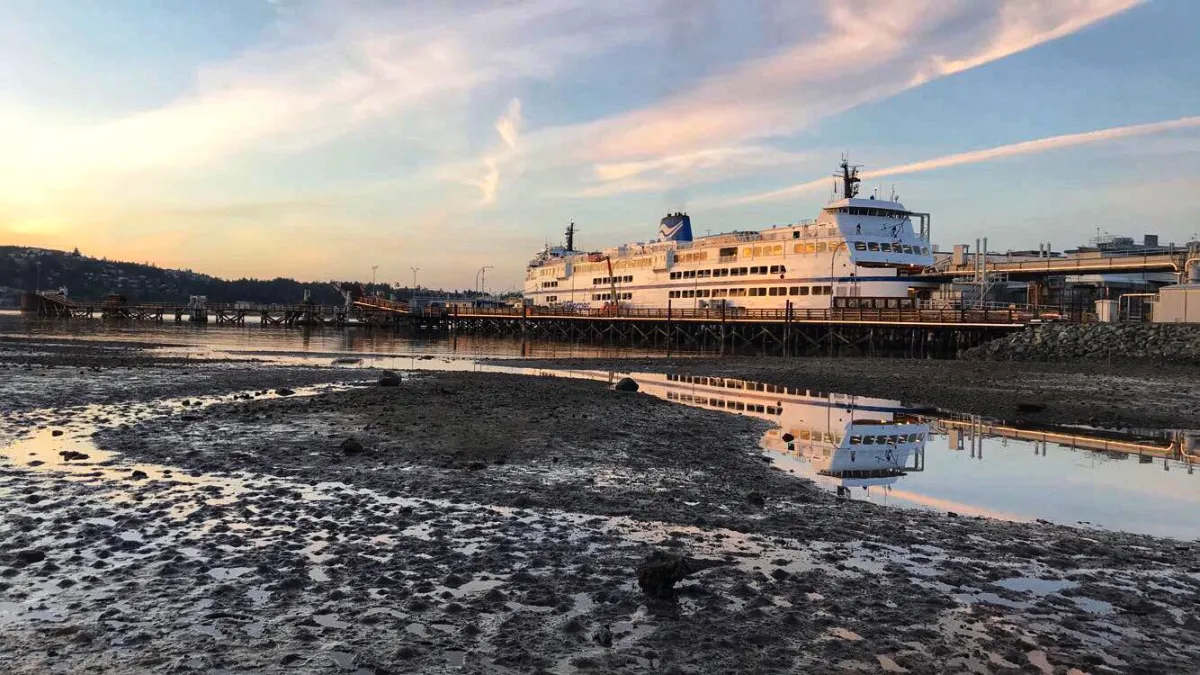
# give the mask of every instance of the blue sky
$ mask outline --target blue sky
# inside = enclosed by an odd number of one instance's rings
[[[1200,4],[1186,0],[756,0],[437,2],[250,0],[166,3],[149,0],[7,0],[0,13],[0,242],[41,245],[235,276],[368,277],[375,264],[382,279],[408,281],[416,265],[423,285],[470,287],[480,265],[493,265],[488,284],[497,289],[518,286],[529,255],[574,219],[589,249],[652,237],[662,211],[687,209],[698,232],[749,228],[813,217],[828,197],[828,175],[845,150],[866,169],[867,187],[895,188],[909,208],[933,213],[934,241],[946,247],[986,235],[995,250],[1078,244],[1100,231],[1184,242],[1200,229]]]

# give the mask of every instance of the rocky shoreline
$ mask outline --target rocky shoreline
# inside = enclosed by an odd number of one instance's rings
[[[777,468],[755,448],[765,422],[676,404],[582,380],[459,372],[408,372],[398,386],[378,387],[379,371],[335,368],[290,369],[245,362],[191,366],[187,377],[145,354],[141,367],[28,370],[0,415],[0,659],[11,672],[683,673],[888,672],[1191,672],[1200,667],[1200,548],[1191,542],[1046,524],[1009,522],[841,500]],[[649,568],[682,575],[669,591],[646,575]],[[66,459],[68,449],[89,457]]]
[[[1159,364],[1200,364],[1200,326],[1188,324],[1167,324],[1093,323],[1089,324],[1048,324],[1024,330],[963,352],[959,358],[970,360],[1014,361],[1144,361]]]

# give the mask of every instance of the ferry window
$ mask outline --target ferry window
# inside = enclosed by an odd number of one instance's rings
[[[779,267],[778,265],[773,265],[775,266],[770,266],[769,271],[769,273],[773,274],[778,273]]]
[[[893,250],[892,243],[884,242],[880,244],[881,251],[886,252],[892,252]]]
[[[710,295],[711,291],[707,290],[701,290],[700,293],[700,297],[706,297],[704,298],[710,297]]]
[[[854,243],[855,250],[860,251],[866,251],[867,247],[865,242],[858,241]]]
[[[746,297],[746,288],[733,288],[729,290],[729,297]]]
[[[798,254],[802,254],[804,250],[804,247],[802,243],[797,243],[793,248],[794,253]]]
[[[678,291],[670,291],[669,294],[669,298],[677,298],[678,296]]]
[[[827,243],[823,241],[816,244],[816,252],[823,253],[827,251]]]
[[[720,273],[715,275],[716,276],[724,277],[729,276],[730,272],[731,271],[727,268],[722,268],[724,269],[716,270],[716,271]]]
[[[799,295],[800,289],[800,287],[793,286],[788,289],[788,294],[792,296],[796,296]]]
[[[782,274],[786,273],[787,270],[785,265],[780,265],[779,268],[779,273]]]
[[[811,440],[811,432],[807,429],[800,429],[797,435],[800,440]]]
[[[816,252],[816,245],[812,242],[808,242],[805,246],[805,253],[811,254]]]
[[[772,296],[777,296],[779,295],[779,291],[784,289],[782,289],[778,287],[773,287],[769,288],[769,295]]]
[[[921,250],[921,254],[924,255],[928,255],[929,251],[928,247],[922,247]]]
[[[701,270],[697,272],[697,278],[707,278],[711,276],[712,272],[711,270]]]
[[[869,251],[877,252],[881,249],[878,242],[868,242],[867,246]]]
[[[850,445],[858,445],[862,444],[862,437],[857,435],[851,435],[849,441]]]
[[[743,268],[739,268],[739,273],[744,276],[748,274],[748,268],[742,267]]]
[[[719,256],[723,258],[729,258],[737,256],[737,247],[731,247],[727,248],[723,248],[719,250]]]
[[[796,239],[799,238],[800,234],[799,230],[795,230],[792,234],[792,238]]]

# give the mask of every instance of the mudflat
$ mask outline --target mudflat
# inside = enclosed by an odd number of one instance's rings
[[[521,365],[529,367],[573,369],[604,369],[625,372],[683,373],[706,376],[732,377],[804,389],[886,398],[913,404],[1004,419],[1024,418],[1030,421],[1058,424],[1084,424],[1111,428],[1154,427],[1193,429],[1200,425],[1200,390],[1194,384],[1200,380],[1200,366],[1134,361],[1095,362],[1023,362],[840,358],[714,357],[698,356],[675,358],[522,360]],[[1035,414],[1017,404],[1031,404],[1044,408]]]
[[[1200,549],[1192,542],[843,501],[776,467],[756,449],[765,421],[679,405],[585,380],[463,372],[405,372],[399,386],[379,387],[377,369],[334,367],[285,368],[254,362],[175,363],[137,346],[124,346],[126,364],[95,354],[69,368],[23,359],[21,348],[0,353],[0,416],[0,659],[11,672],[496,672],[697,673],[724,672],[1192,672],[1200,668]],[[569,365],[637,370],[670,367],[796,386],[807,381],[802,365],[733,360]],[[637,572],[651,558],[681,561],[674,569],[695,569],[660,598],[644,592]],[[841,391],[833,363],[815,363],[808,388]],[[906,364],[931,377],[951,369],[922,363],[897,363],[870,381],[881,387]],[[840,360],[835,363],[866,373],[879,361]],[[1045,368],[1042,388],[1062,377]]]

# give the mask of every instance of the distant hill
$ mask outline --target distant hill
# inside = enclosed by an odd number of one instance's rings
[[[17,307],[21,293],[25,291],[66,287],[70,296],[79,299],[100,299],[111,293],[118,293],[134,301],[157,302],[187,301],[191,295],[204,295],[211,302],[297,303],[303,299],[305,289],[311,291],[313,300],[319,304],[340,305],[344,299],[329,282],[301,282],[288,278],[227,280],[187,270],[163,269],[152,265],[93,258],[80,253],[28,247],[0,246],[0,307]],[[411,288],[393,288],[388,284],[366,284],[368,293],[386,296],[394,294],[397,299],[406,300],[412,296]],[[421,294],[440,294],[444,292],[422,289]]]

